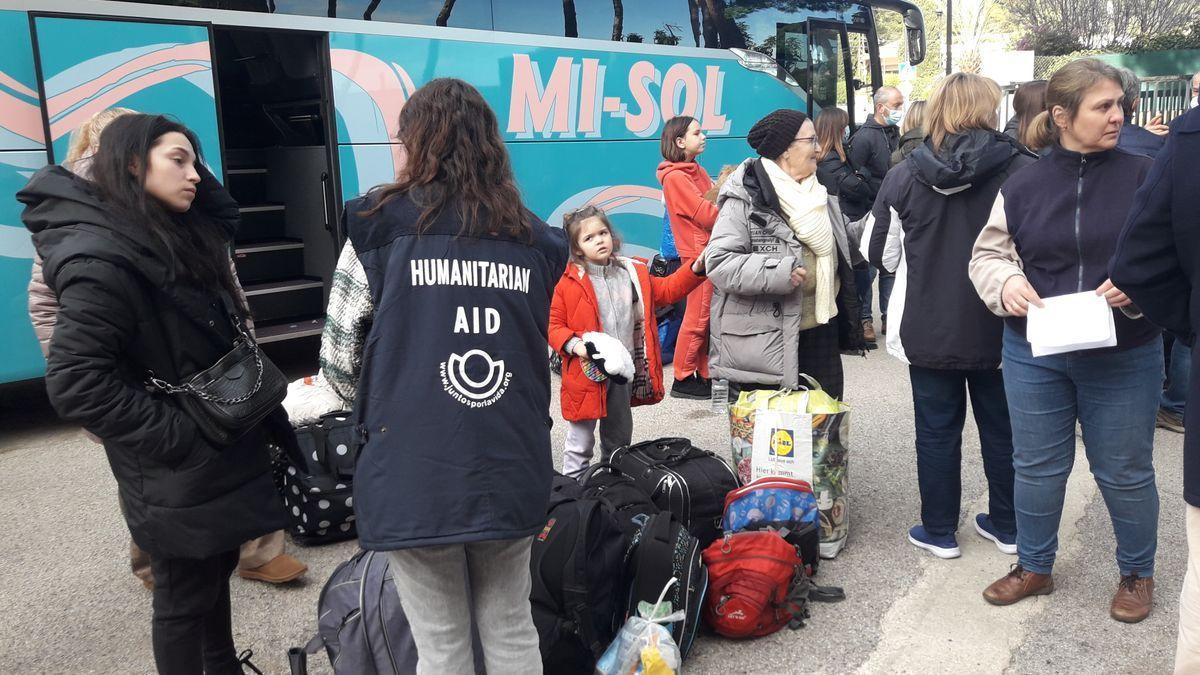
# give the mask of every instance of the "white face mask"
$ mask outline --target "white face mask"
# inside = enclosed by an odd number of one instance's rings
[[[903,111],[898,109],[894,110],[889,109],[886,116],[887,123],[892,126],[899,126],[903,119]]]
[[[1195,108],[1200,106],[1200,97],[1193,97],[1189,103],[1189,108]]]

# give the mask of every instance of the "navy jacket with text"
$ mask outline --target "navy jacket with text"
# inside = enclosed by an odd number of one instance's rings
[[[414,228],[421,211],[406,194],[390,200],[374,217],[360,215],[376,199],[371,194],[346,204],[347,231],[366,273],[376,314],[366,340],[355,410],[365,440],[357,461],[354,492],[360,542],[364,549],[381,550],[518,538],[531,535],[544,527],[552,473],[549,364],[546,356],[550,300],[569,256],[564,233],[527,213],[533,236],[529,242],[498,234],[475,238],[460,234],[463,226],[455,208],[447,207],[423,233]]]

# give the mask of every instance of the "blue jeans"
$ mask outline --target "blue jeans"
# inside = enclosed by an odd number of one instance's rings
[[[1048,575],[1054,564],[1066,486],[1075,456],[1075,420],[1080,421],[1087,459],[1112,520],[1117,546],[1116,560],[1121,575],[1153,576],[1159,507],[1152,454],[1156,412],[1163,379],[1161,342],[1157,339],[1139,347],[1108,354],[1071,353],[1033,358],[1026,338],[1006,327],[1003,350],[1003,371],[1013,435],[1018,556],[1024,570]]]
[[[1014,481],[1012,435],[1001,370],[944,370],[910,366],[910,377],[913,395],[922,526],[931,534],[953,534],[958,528],[961,500],[961,447],[968,392],[979,431],[984,470],[988,482],[990,518],[998,529],[1007,534],[1016,533],[1013,499]]]
[[[1169,412],[1183,417],[1185,413],[1191,366],[1191,349],[1176,337],[1171,348],[1169,369],[1167,375],[1167,387],[1162,393],[1159,407]]]
[[[871,320],[873,316],[872,304],[873,300],[872,284],[879,275],[880,299],[881,316],[886,317],[890,297],[895,281],[895,274],[888,272],[879,273],[877,268],[869,266],[854,270],[856,289],[862,310],[861,315],[862,320]]]

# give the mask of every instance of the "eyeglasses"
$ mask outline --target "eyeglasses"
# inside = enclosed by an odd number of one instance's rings
[[[818,140],[816,136],[811,136],[807,137],[799,137],[793,139],[792,144],[799,143],[807,143],[814,147],[818,146]]]

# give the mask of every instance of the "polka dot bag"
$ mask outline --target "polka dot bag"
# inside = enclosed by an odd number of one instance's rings
[[[320,545],[357,537],[352,494],[354,468],[358,447],[356,430],[349,413],[338,412],[325,415],[317,422],[295,428],[297,446],[290,448],[273,447],[274,478],[290,520],[288,530],[294,542],[304,545]]]

